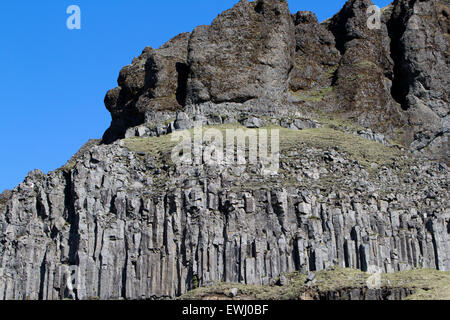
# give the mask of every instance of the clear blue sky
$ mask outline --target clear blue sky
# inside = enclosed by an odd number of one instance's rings
[[[158,47],[177,34],[190,31],[196,26],[210,23],[218,14],[234,5],[239,0],[83,0],[7,1],[0,1],[0,136],[0,193],[5,189],[12,189],[23,180],[28,172],[36,168],[48,172],[62,166],[89,138],[100,138],[109,125],[110,117],[103,104],[105,93],[115,86],[120,69],[131,62],[134,57],[139,55],[145,46]],[[343,6],[345,0],[289,0],[291,11],[308,10],[315,12],[321,21],[332,16]],[[66,26],[66,8],[73,3],[81,8],[82,20],[82,30],[68,30]],[[384,6],[391,1],[375,0],[375,5]]]

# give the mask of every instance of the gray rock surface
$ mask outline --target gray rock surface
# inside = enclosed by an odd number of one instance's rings
[[[246,118],[270,114],[280,120],[293,110],[318,121],[324,114],[352,122],[411,148],[426,153],[430,156],[448,161],[449,155],[448,49],[449,39],[448,2],[439,0],[423,1],[399,0],[381,10],[380,26],[369,30],[368,23],[371,13],[366,11],[374,3],[370,0],[349,0],[339,13],[320,24],[312,12],[303,11],[291,15],[286,0],[260,0],[252,2],[243,0],[216,18],[211,25],[198,27],[193,32],[179,35],[157,50],[146,48],[143,54],[122,70],[119,77],[119,87],[108,92],[105,103],[112,116],[112,124],[102,139],[107,144],[124,137],[128,129],[145,124],[151,132],[129,131],[127,135],[162,135],[174,129],[161,125],[159,113],[171,122],[178,112],[188,113],[205,104],[213,104],[215,109],[222,109],[221,113],[205,115],[206,121],[213,122],[226,113],[228,123],[244,121],[241,110],[248,108]],[[239,104],[241,109],[237,114],[227,108],[229,104]]]
[[[109,91],[105,98],[105,104],[112,117],[112,124],[103,137],[104,142],[109,143],[124,137],[127,129],[144,123],[147,113],[155,113],[159,111],[173,111],[178,110],[185,104],[186,94],[186,83],[188,68],[186,62],[189,33],[183,33],[174,38],[156,50],[147,46],[139,57],[134,59],[132,64],[123,68],[120,73],[118,81],[119,87]]]
[[[369,30],[366,25],[369,0],[350,0],[336,16],[320,25],[312,13],[302,12],[292,15],[285,0],[242,0],[207,26],[198,27],[193,32],[179,35],[158,49],[146,48],[142,54],[120,72],[118,87],[106,93],[105,103],[112,116],[112,123],[101,141],[91,140],[62,168],[46,175],[36,169],[17,188],[0,195],[0,299],[157,299],[181,295],[190,289],[217,281],[257,284],[273,283],[284,273],[296,270],[307,273],[337,266],[365,270],[375,265],[385,273],[423,267],[450,271],[450,244],[449,171],[445,163],[425,159],[426,151],[438,160],[448,161],[448,1],[398,0],[383,11],[381,30]],[[174,167],[160,148],[169,148],[167,133],[191,128],[196,122],[204,125],[241,124],[253,128],[271,125],[294,129],[288,132],[305,133],[305,138],[281,153],[280,172],[274,176],[266,176],[263,162],[243,167],[233,163],[194,166]],[[378,162],[364,164],[367,154],[355,159],[350,151],[329,146],[330,134],[317,140],[314,132],[326,132],[331,128],[346,132],[342,142],[358,150],[362,141],[373,140]],[[417,154],[388,152],[391,139],[401,140]],[[351,292],[355,299],[376,299],[386,294],[382,292]],[[337,123],[343,118],[363,127],[355,129]],[[349,292],[331,292],[326,298],[341,297]],[[409,292],[393,292],[390,297],[405,296]]]
[[[234,288],[230,290],[230,296],[232,297],[236,297],[238,294],[238,289],[236,288]]]
[[[390,43],[385,18],[382,16],[380,28],[372,30],[368,28],[367,23],[368,19],[367,10],[373,4],[371,0],[349,0],[339,13],[332,18],[329,24],[329,28],[336,37],[336,46],[340,50],[342,57],[337,71],[334,85],[336,96],[335,104],[331,104],[331,109],[347,118],[353,118],[361,125],[367,128],[377,128],[377,130],[392,136],[394,130],[405,125],[406,117],[402,114],[400,106],[391,96],[392,79],[394,63],[390,56]]]
[[[334,35],[323,25],[319,23],[314,13],[306,11],[301,11],[293,15],[295,30],[296,51],[294,67],[290,74],[290,90],[296,92],[319,88],[325,88],[331,86],[334,74],[339,63],[341,56],[336,46]]]
[[[8,197],[0,215],[0,299],[61,299],[67,297],[82,299],[147,299],[177,296],[198,285],[221,281],[266,285],[284,273],[297,270],[306,272],[326,269],[334,265],[365,270],[374,265],[387,272],[417,268],[435,268],[450,271],[448,170],[446,166],[417,160],[410,167],[386,166],[371,175],[355,161],[335,151],[327,151],[334,157],[324,156],[324,150],[299,147],[297,156],[292,157],[289,152],[282,153],[280,175],[271,179],[258,174],[258,166],[240,168],[228,163],[223,166],[175,167],[153,155],[152,151],[131,151],[125,147],[128,142],[120,141],[110,145],[94,145],[83,153],[71,166],[46,175],[34,170]],[[315,169],[318,176],[312,176],[307,172]]]
[[[449,159],[449,114],[450,110],[449,97],[450,80],[449,53],[450,40],[449,36],[450,24],[448,16],[450,11],[450,5],[448,1],[431,0],[427,1],[402,1],[396,1],[389,24],[392,41],[392,52],[396,62],[393,95],[408,112],[410,125],[412,129],[408,138],[412,143],[412,147],[419,150],[428,149],[433,153],[441,156],[445,159]]]
[[[287,91],[289,71],[292,69],[295,46],[294,41],[293,25],[287,2],[283,0],[259,0],[252,2],[241,0],[231,9],[218,16],[210,26],[200,26],[193,31],[189,43],[188,63],[190,67],[188,83],[187,101],[192,104],[210,101],[217,103],[226,102],[242,102],[265,97],[271,100],[280,100]]]

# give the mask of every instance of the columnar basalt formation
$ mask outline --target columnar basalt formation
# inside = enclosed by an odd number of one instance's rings
[[[119,299],[154,299],[179,296],[198,285],[202,286],[221,281],[254,284],[269,284],[284,273],[325,270],[334,266],[364,270],[374,267],[388,273],[420,267],[450,271],[450,215],[448,187],[448,3],[444,1],[398,0],[382,11],[381,28],[372,30],[367,27],[367,9],[372,3],[367,0],[349,0],[337,15],[320,24],[312,12],[291,13],[285,0],[242,1],[207,25],[177,36],[158,49],[147,48],[119,73],[118,86],[107,93],[105,103],[112,116],[112,123],[101,141],[91,140],[62,168],[48,174],[35,170],[17,187],[0,195],[0,299]],[[197,122],[223,129],[231,127],[247,128],[274,127],[280,128],[280,169],[276,176],[265,175],[263,163],[238,165],[232,161],[217,164],[203,163],[197,166],[175,166],[171,161],[171,132],[192,128]]]
[[[339,153],[304,147],[283,151],[281,167],[285,168],[275,180],[257,174],[257,167],[231,166],[172,167],[167,163],[158,163],[151,154],[131,148],[125,145],[95,146],[81,156],[73,167],[44,175],[36,170],[11,194],[1,219],[2,249],[0,299],[55,299],[74,296],[80,299],[99,297],[103,299],[169,297],[182,294],[194,287],[194,278],[201,285],[219,281],[264,284],[286,272],[322,270],[334,265],[365,270],[374,265],[386,273],[414,268],[434,268],[450,271],[448,188],[448,169],[443,165],[423,163],[409,166],[406,176],[395,164],[381,168],[374,177],[363,167]],[[74,266],[78,283],[75,293],[70,291],[67,284],[68,273]],[[290,179],[295,176],[295,185]]]

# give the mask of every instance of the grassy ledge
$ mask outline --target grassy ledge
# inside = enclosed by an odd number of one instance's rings
[[[357,270],[337,268],[335,270],[327,271],[320,271],[316,273],[316,281],[309,289],[306,285],[306,276],[299,273],[293,273],[286,275],[287,285],[283,286],[273,285],[266,285],[262,286],[227,283],[217,283],[209,287],[197,288],[178,298],[184,300],[219,299],[229,299],[232,288],[238,288],[238,295],[235,299],[276,300],[292,300],[305,299],[308,293],[314,292],[319,293],[349,289],[364,288],[371,274]],[[393,289],[398,288],[405,288],[413,290],[415,293],[406,298],[406,300],[450,300],[450,272],[441,272],[436,270],[426,269],[420,270],[413,270],[381,275],[381,287]]]
[[[280,149],[282,153],[294,150],[300,151],[305,147],[310,147],[323,150],[336,149],[341,153],[345,153],[350,160],[356,160],[363,166],[369,168],[373,162],[381,166],[388,165],[398,161],[402,153],[398,148],[385,146],[379,143],[368,140],[358,136],[333,129],[328,127],[303,130],[296,130],[288,129],[276,126],[270,126],[262,129],[269,129],[269,137],[270,135],[270,129],[278,129],[280,136]],[[124,140],[124,146],[132,152],[148,154],[152,156],[166,158],[171,152],[178,142],[172,140],[172,134],[157,137],[129,138]],[[246,128],[238,125],[204,126],[205,130],[211,128],[220,129],[225,136],[226,129],[241,129],[246,130]],[[189,130],[192,137],[193,129]]]

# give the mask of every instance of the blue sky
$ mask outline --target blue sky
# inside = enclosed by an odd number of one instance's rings
[[[109,125],[110,117],[103,104],[105,93],[115,86],[120,69],[131,62],[147,45],[156,48],[177,34],[190,31],[196,26],[210,23],[218,14],[234,5],[239,0],[107,0],[58,0],[34,1],[0,1],[0,71],[0,178],[0,191],[13,188],[22,181],[29,171],[37,168],[47,173],[61,166],[90,138],[100,138]],[[308,10],[315,12],[321,21],[330,17],[342,7],[346,0],[289,0],[291,11]],[[68,5],[77,5],[81,8],[82,30],[68,30],[66,26]],[[390,1],[380,0],[373,2],[381,7],[387,5]]]

